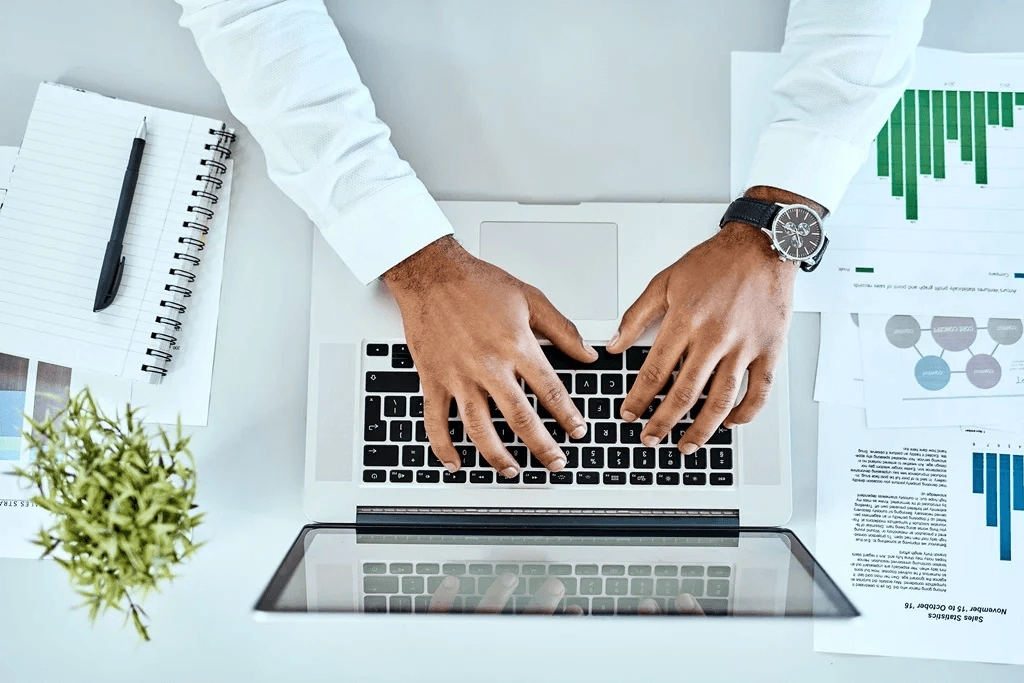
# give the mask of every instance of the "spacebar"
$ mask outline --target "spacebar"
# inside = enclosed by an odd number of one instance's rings
[[[417,372],[372,371],[366,373],[366,392],[392,393],[418,393],[420,384]]]

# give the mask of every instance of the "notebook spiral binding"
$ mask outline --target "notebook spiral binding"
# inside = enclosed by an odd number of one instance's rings
[[[141,371],[153,374],[156,382],[167,374],[167,364],[173,360],[178,341],[176,334],[184,324],[181,317],[187,310],[186,300],[192,296],[191,284],[197,279],[196,267],[200,265],[201,259],[198,255],[204,248],[210,224],[215,215],[214,208],[220,199],[219,190],[224,186],[221,177],[229,170],[224,161],[231,158],[231,145],[236,139],[235,134],[225,128],[207,130],[212,140],[203,146],[210,155],[201,159],[195,177],[198,184],[189,194],[195,203],[184,207],[188,218],[182,222],[183,233],[177,240],[183,250],[174,252],[173,258],[177,263],[168,269],[169,280],[164,286],[164,296],[159,305],[165,311],[154,318],[154,328],[150,335],[151,344],[144,353],[152,361],[141,365]]]

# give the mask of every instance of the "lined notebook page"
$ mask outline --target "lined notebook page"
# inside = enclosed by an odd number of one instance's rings
[[[156,346],[153,333],[172,332],[155,320],[168,312],[159,302],[173,297],[164,286],[178,281],[169,270],[182,265],[173,255],[190,250],[178,240],[188,234],[181,224],[193,218],[187,207],[211,203],[191,195],[201,185],[196,176],[206,172],[200,161],[211,156],[204,146],[216,142],[208,131],[223,128],[221,122],[118,100],[57,85],[41,84],[0,215],[0,349],[57,363],[152,382],[153,376],[140,368],[154,360],[145,351]],[[147,118],[148,136],[124,245],[125,268],[117,297],[108,309],[92,312],[97,282],[135,132],[143,117]]]

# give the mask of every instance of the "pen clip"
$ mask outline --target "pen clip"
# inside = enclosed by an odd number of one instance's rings
[[[101,299],[94,308],[95,313],[110,306],[117,294],[124,270],[125,262],[125,257],[122,256],[119,260],[115,274],[110,286]]]

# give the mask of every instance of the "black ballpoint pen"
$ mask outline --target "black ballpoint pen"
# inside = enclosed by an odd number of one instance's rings
[[[140,169],[147,134],[146,118],[143,118],[134,140],[123,181],[110,238],[106,247],[98,282],[94,303],[94,313],[107,308],[113,301],[118,291],[124,268],[125,260],[122,255],[123,243]]]

